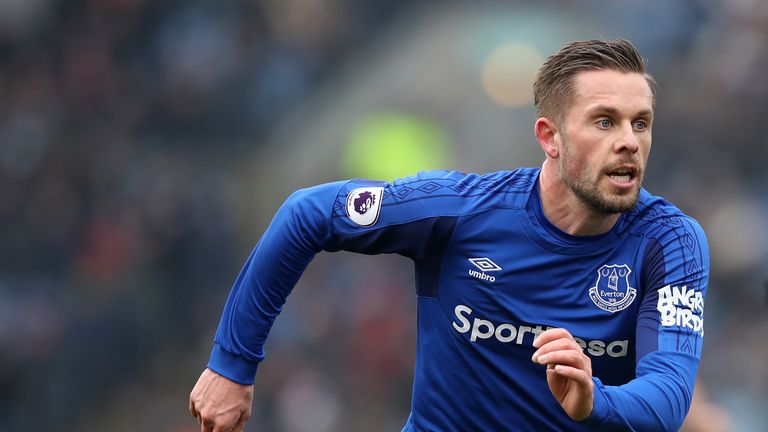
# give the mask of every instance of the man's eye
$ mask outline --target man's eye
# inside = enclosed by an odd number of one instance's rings
[[[643,130],[647,128],[647,123],[644,121],[636,121],[635,124],[635,128],[639,130]]]
[[[599,121],[598,124],[601,128],[609,128],[611,125],[611,121],[607,119],[603,119]]]

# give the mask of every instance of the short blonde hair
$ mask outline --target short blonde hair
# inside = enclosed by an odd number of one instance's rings
[[[573,99],[574,93],[574,77],[579,72],[587,70],[614,70],[622,72],[636,72],[644,75],[652,93],[652,102],[655,107],[658,89],[656,81],[646,70],[646,63],[632,43],[624,38],[609,41],[595,40],[576,41],[567,44],[556,53],[548,57],[537,73],[533,87],[537,117],[546,117],[561,125],[565,114]]]

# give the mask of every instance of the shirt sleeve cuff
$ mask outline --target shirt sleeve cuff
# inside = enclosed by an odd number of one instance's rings
[[[217,373],[235,382],[246,385],[253,384],[255,375],[258,367],[258,361],[251,361],[226,351],[218,344],[214,344],[213,349],[207,367]]]
[[[610,416],[608,402],[604,393],[604,386],[598,378],[593,377],[594,388],[593,393],[593,408],[589,417],[583,421],[585,424],[594,426],[607,424],[606,423]]]

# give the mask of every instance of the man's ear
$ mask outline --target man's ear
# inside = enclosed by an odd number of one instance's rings
[[[545,117],[539,117],[534,124],[534,130],[535,136],[545,154],[550,158],[556,159],[560,155],[561,135],[553,121]]]

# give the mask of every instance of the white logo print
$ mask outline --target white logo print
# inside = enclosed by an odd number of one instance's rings
[[[658,296],[657,309],[660,313],[660,317],[662,326],[677,326],[683,328],[687,328],[698,333],[703,337],[703,315],[704,300],[701,292],[684,286],[680,287],[667,285],[658,290]]]
[[[469,258],[468,260],[479,269],[486,272],[503,270],[500,266],[499,266],[489,258],[485,257],[480,258]]]
[[[489,320],[475,317],[470,323],[470,316],[473,312],[472,308],[459,303],[454,309],[455,321],[451,323],[455,330],[462,334],[470,333],[469,341],[475,343],[485,339],[494,339],[501,343],[510,343],[518,345],[532,345],[533,340],[541,333],[552,328],[541,325],[531,325],[521,324],[517,326],[512,323],[495,323]],[[578,337],[573,338],[581,348],[594,357],[607,356],[616,358],[628,356],[629,340],[624,340],[605,341],[601,340],[585,340]]]
[[[496,278],[493,276],[487,274],[484,272],[490,272],[499,271],[503,269],[499,266],[489,258],[485,257],[480,258],[468,258],[469,261],[476,267],[482,271],[478,271],[473,269],[469,269],[468,273],[469,275],[482,280],[486,280],[490,282],[495,282]]]
[[[347,196],[346,206],[347,214],[352,221],[357,224],[364,227],[371,226],[377,222],[379,215],[384,192],[384,187],[368,187],[366,188],[358,188],[351,191]]]
[[[629,274],[633,271],[626,265],[603,265],[598,271],[598,277],[596,283],[589,291],[589,295],[594,304],[600,308],[608,312],[613,313],[620,311],[628,307],[632,303],[636,296],[636,289],[629,285]]]

